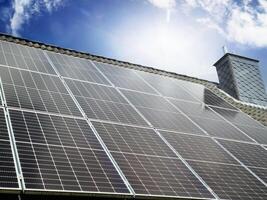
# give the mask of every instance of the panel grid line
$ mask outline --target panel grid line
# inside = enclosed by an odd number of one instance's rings
[[[266,183],[262,180],[254,173],[245,165],[231,153],[225,148],[215,139],[213,138],[215,137],[211,137],[211,139],[215,142],[225,151],[233,158],[241,164],[241,166],[242,166],[247,170],[256,178],[262,183],[266,186]],[[161,96],[165,99],[171,104],[178,110],[182,113],[190,120],[194,123],[196,123],[192,121],[190,117],[189,117],[182,111],[176,106],[172,104],[173,103],[169,101],[168,98],[164,97],[165,96],[159,95]],[[196,125],[200,127],[202,131],[203,130],[205,134],[209,135],[208,133],[197,124]],[[174,151],[179,155],[177,151],[166,141],[170,146],[171,149],[172,147]],[[218,198],[219,200],[219,197],[214,193],[217,199]],[[158,131],[157,133],[161,135]],[[189,164],[190,168],[192,167]],[[142,79],[145,81],[147,80]],[[149,85],[152,87],[154,86]],[[211,191],[213,192],[212,188]],[[141,75],[140,77],[142,78]],[[204,183],[206,184],[205,181]],[[165,139],[164,137],[163,139]]]
[[[185,165],[197,178],[207,189],[217,200],[219,198],[216,195],[206,183],[197,175],[191,167],[189,169],[187,162],[180,156],[179,155],[177,152],[173,151],[175,149],[170,148],[175,154],[178,158],[178,159],[182,161]],[[120,88],[115,87],[114,84],[113,84],[109,81],[112,86],[114,86],[119,93],[124,97],[129,104],[131,104],[132,108],[133,106],[134,108],[142,117],[149,125],[149,126],[153,128],[156,133],[160,135],[158,132],[153,126],[140,112],[128,99],[119,89]],[[167,145],[167,146],[172,147],[170,146],[166,143],[167,142],[163,140]],[[103,75],[104,77],[105,75],[101,72]],[[108,78],[105,79],[109,80]],[[160,137],[161,139],[163,138],[161,137]],[[142,77],[141,78],[142,80]]]
[[[251,170],[248,168],[250,167],[248,167],[235,156],[227,149],[218,141],[217,140],[213,140],[220,146],[222,147],[220,148],[222,148],[237,161],[239,162],[241,166],[242,166],[248,171],[263,184],[267,187],[267,183],[266,183]]]
[[[233,126],[238,130],[241,132],[257,144],[263,147],[263,144],[261,144],[256,140],[248,135],[248,134],[243,131],[234,123],[233,123],[229,120],[228,120],[223,116],[218,113],[214,110],[213,111],[213,107],[209,106],[208,106],[211,110],[223,119],[229,123]],[[255,121],[257,120],[252,119]]]
[[[5,116],[5,120],[7,127],[9,138],[10,141],[9,142],[11,146],[12,155],[14,162],[16,172],[17,176],[18,185],[24,192],[25,186],[24,181],[22,173],[21,166],[18,156],[18,151],[16,145],[16,143],[10,119],[9,113],[7,107],[4,90],[3,89],[2,80],[0,76],[0,93],[2,101],[4,114]]]
[[[149,84],[150,86],[150,87],[154,88],[155,92],[156,90],[160,97],[162,97],[164,99],[170,104],[180,113],[193,123],[195,125],[204,133],[207,135],[209,135],[205,130],[192,120],[191,119],[191,118],[186,115],[183,111],[176,106],[164,96],[162,95],[151,85],[150,84],[150,83],[147,82],[147,84]],[[146,80],[138,74],[136,73],[138,76],[146,82]]]
[[[113,86],[116,90],[127,102],[138,114],[142,117],[149,126],[150,127],[152,127],[152,125],[142,114],[125,96],[120,90],[120,89],[115,86],[106,76],[102,71],[98,69],[94,63],[94,62],[91,61],[91,62],[102,75],[104,76],[111,86]]]
[[[94,181],[95,182],[94,178],[91,173],[87,165],[86,164],[86,163],[83,156],[82,155],[79,148],[78,147],[77,143],[76,145],[76,141],[73,137],[72,134],[70,134],[70,135],[75,145],[75,149],[77,149],[81,158],[82,158],[82,160],[87,170],[87,171],[91,177]],[[72,132],[70,131],[68,126],[67,125],[65,121],[64,122],[69,132],[70,133]],[[80,128],[80,126],[78,126],[81,132],[83,133],[83,132]],[[99,190],[96,184],[94,184],[97,189]],[[77,181],[78,182],[79,182],[78,178],[76,177]],[[109,180],[107,176],[106,175],[105,173],[106,178]],[[73,171],[75,172],[76,171],[72,168]],[[82,186],[80,186],[80,187],[82,191]],[[100,162],[99,165],[100,166],[101,166]],[[115,191],[114,187],[113,190]],[[110,184],[111,186],[113,185],[111,184]],[[103,168],[102,170],[104,171]],[[74,172],[75,175],[75,177],[76,175]],[[72,161],[71,163],[73,163]]]
[[[69,115],[57,113],[43,111],[37,110],[35,110],[24,108],[15,107],[11,106],[6,107],[13,110],[22,111],[24,111],[33,113],[44,114],[54,116],[64,117],[68,118],[79,119],[84,119],[84,117]]]
[[[12,43],[0,41],[0,73],[0,97],[7,128],[7,134],[0,135],[0,145],[9,163],[12,155],[16,172],[11,180],[23,191],[37,192],[75,193],[79,194],[124,195],[121,197],[172,197],[186,199],[249,199],[265,199],[267,186],[265,160],[259,155],[265,155],[267,137],[263,137],[265,129],[248,116],[203,85],[170,78],[163,74],[157,75],[150,73],[121,67],[115,64],[110,64],[77,57]],[[5,150],[7,145],[2,138],[9,138],[12,154]]]
[[[93,126],[91,122],[88,118],[87,116],[78,102],[76,98],[66,83],[64,79],[59,73],[51,60],[46,52],[44,52],[45,56],[47,57],[48,61],[54,69],[56,73],[59,77],[67,90],[75,103],[86,120],[88,124],[92,130],[95,136],[100,143],[106,154],[114,166],[119,175],[122,179],[127,188],[132,195],[135,196],[135,193],[125,176],[122,172],[118,165],[111,154],[102,140]]]
[[[267,186],[267,185],[264,181],[259,178],[261,177],[259,177],[245,165],[236,157],[222,145],[213,137],[210,138],[215,142],[225,151],[233,158],[240,163],[241,167],[242,166],[247,170],[256,178],[262,183],[266,186]],[[178,110],[182,113],[189,119],[193,122],[189,116],[188,116],[176,106],[165,97],[161,95],[164,99],[165,99],[171,104]],[[198,127],[208,135],[210,135],[203,129],[197,124]],[[146,81],[145,79],[144,81]],[[151,87],[153,87],[152,85]]]
[[[90,121],[95,122],[101,122],[109,124],[114,124],[127,126],[132,127],[144,128],[148,129],[152,127],[136,125],[124,123],[118,122],[109,121],[105,120],[96,119],[92,118],[88,118]],[[229,141],[239,142],[248,144],[252,144],[257,145],[254,142],[242,141],[226,138],[218,137],[207,135],[198,135],[196,136],[203,137],[210,138],[212,137],[216,139],[221,139]],[[161,131],[165,131],[169,132],[182,134],[187,135],[195,136],[197,135],[195,134],[185,132],[170,130],[160,128],[156,128],[156,130]],[[76,117],[74,118],[81,119],[77,117]],[[72,117],[70,116],[65,116],[68,117]],[[54,116],[58,116],[60,115],[56,115]]]
[[[70,161],[69,156],[68,156],[63,144],[60,137],[59,136],[58,130],[57,129],[54,123],[54,119],[53,121],[50,116],[49,117],[51,120],[53,127],[56,132],[58,136],[59,141],[61,145],[59,146],[61,146],[66,157],[68,161],[68,163],[72,171],[77,182],[80,189],[81,192],[82,190],[82,188],[80,184],[74,169],[73,168],[73,167]],[[55,160],[54,162],[53,156],[52,156],[51,156],[54,163],[55,165]],[[50,150],[50,148],[48,148],[50,153],[52,154]],[[40,124],[39,117],[38,119],[38,120]],[[64,185],[61,186],[64,188]],[[59,175],[60,178],[60,174],[57,175]],[[61,178],[60,181],[61,183]],[[57,172],[58,173],[58,169]]]
[[[42,175],[41,170],[39,164],[39,162],[36,162],[36,163],[40,176],[42,183],[43,186],[45,187],[44,181]],[[35,161],[37,161],[37,158],[36,153],[32,144],[33,144],[31,138],[32,137],[29,137],[30,143],[31,148],[32,148],[35,159]],[[29,133],[28,125],[25,123],[25,128],[26,126],[27,133]],[[23,114],[23,119],[25,122],[25,118]],[[49,153],[51,156],[51,153],[49,149]],[[55,168],[55,164],[53,160],[53,162]],[[25,190],[27,189],[25,184]],[[45,140],[46,140],[46,139],[44,136]],[[17,142],[16,143],[17,145]],[[58,175],[58,172],[57,173]],[[62,186],[62,183],[61,184]]]
[[[23,75],[22,70],[10,71],[10,68],[6,68],[4,73],[8,73],[5,82],[3,86],[7,93],[7,107],[16,107],[35,110],[38,110],[50,113],[50,112],[59,113],[63,115],[73,115],[80,116],[81,114],[66,90],[58,77],[49,75],[41,76],[39,72],[28,73]],[[20,80],[19,82],[14,80],[17,75]],[[37,86],[37,78],[42,83]],[[25,79],[29,78],[29,80]],[[28,81],[28,83],[25,82]]]
[[[47,75],[55,77],[57,77],[57,75],[55,74],[51,74],[43,72],[31,70],[30,69],[26,69],[15,67],[13,66],[0,64],[1,67],[10,68],[18,70],[30,72],[34,73],[38,73],[43,75]]]
[[[120,91],[118,87],[117,87],[110,81],[109,80],[105,75],[106,74],[104,74],[96,67],[99,71],[109,82],[125,99],[141,116],[148,124],[149,124],[150,128],[151,126],[156,133],[158,131],[154,128],[153,127],[153,126],[142,114],[136,107],[136,106],[133,105],[124,94]],[[203,184],[204,183],[200,180],[199,179],[198,175],[196,178]],[[186,161],[182,160],[182,163],[185,164],[184,162]],[[204,184],[206,188],[208,187]],[[190,168],[189,171],[191,171],[192,172]],[[180,157],[179,160],[181,160]],[[208,191],[210,191],[209,188]],[[188,169],[187,165],[186,166]],[[195,175],[194,172],[193,174]],[[212,194],[214,197],[213,193]]]
[[[160,96],[167,100],[170,104],[174,106],[180,113],[184,114],[184,116],[185,116],[192,122],[200,128],[206,135],[210,135],[210,136],[214,141],[214,137],[215,138],[217,137],[212,136],[205,130],[190,118],[191,117],[186,115],[188,114],[185,113],[179,108],[170,101],[169,102],[168,98],[162,95],[154,88],[156,90],[159,95]],[[238,129],[238,130],[244,134],[256,143],[262,146],[263,146],[263,144],[259,144],[256,140],[252,138],[245,133],[228,120],[226,119],[215,111],[213,110],[211,105],[207,105],[211,110],[223,119],[228,122],[233,126]],[[144,77],[142,77],[138,74],[142,79]],[[223,109],[228,109],[226,108],[221,108]],[[233,109],[229,109],[227,110],[231,110]],[[145,79],[142,80],[146,81]],[[152,85],[149,86],[153,87]],[[150,84],[149,82],[148,84]],[[220,108],[222,107],[218,107]],[[235,111],[234,109],[233,111]]]
[[[198,175],[195,171],[187,162],[171,145],[157,130],[156,132],[159,136],[176,155],[186,166],[201,182],[208,190],[215,198],[215,199],[219,199],[219,197],[217,195],[204,180]]]

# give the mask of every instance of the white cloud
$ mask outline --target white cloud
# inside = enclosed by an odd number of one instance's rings
[[[19,30],[22,28],[23,24],[27,23],[33,15],[39,14],[40,13],[44,11],[52,12],[55,9],[62,5],[62,0],[14,0],[12,4],[13,14],[10,19],[10,29],[12,34],[15,35],[19,35]]]
[[[241,1],[238,3],[233,0],[183,0],[186,7],[191,9],[192,13],[197,9],[201,10],[205,15],[196,19],[196,20],[206,26],[210,28],[215,29],[228,40],[234,42],[241,44],[258,47],[267,47],[267,0],[254,0],[256,1],[248,0]]]
[[[159,8],[166,9],[170,9],[175,7],[176,5],[176,1],[174,0],[147,0],[155,6]]]
[[[267,45],[267,9],[266,2],[262,1],[259,1],[259,5],[257,9],[249,7],[249,6],[243,10],[242,7],[235,7],[232,11],[231,15],[227,22],[227,27],[225,31],[227,32],[228,38],[230,40],[243,44],[259,47],[266,47]],[[258,9],[262,10],[262,12],[261,13]]]
[[[166,10],[166,21],[169,22],[171,17],[171,13],[176,6],[176,0],[148,0],[148,2],[149,2],[155,6],[162,9]]]
[[[196,21],[207,27],[215,30],[228,40],[234,42],[245,45],[253,46],[258,47],[267,47],[267,0],[245,0],[241,1],[229,0],[146,0],[155,6],[162,9],[166,10],[166,19],[168,23],[170,21],[171,13],[175,10],[178,5],[184,8],[187,14],[194,15],[197,11],[201,13],[195,17]]]

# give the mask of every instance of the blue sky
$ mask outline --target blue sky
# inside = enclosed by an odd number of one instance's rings
[[[260,60],[260,67],[265,84],[267,86],[267,0],[153,0],[25,0],[0,0],[0,31],[6,33],[63,47],[74,49],[108,57],[150,66],[191,76],[217,81],[217,75],[215,69],[212,65],[223,55],[222,46],[226,45],[230,52],[252,57]]]

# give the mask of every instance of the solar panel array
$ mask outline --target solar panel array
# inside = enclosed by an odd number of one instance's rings
[[[201,85],[140,71],[47,51],[8,42],[0,41],[1,104],[0,111],[0,190],[22,190],[26,191],[87,194],[116,196],[167,197],[198,199],[232,199],[267,200],[266,166],[267,129]]]

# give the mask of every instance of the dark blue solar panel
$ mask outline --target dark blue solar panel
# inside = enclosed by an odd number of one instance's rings
[[[7,190],[10,189],[19,189],[19,187],[17,175],[15,167],[15,163],[12,151],[11,143],[9,137],[7,126],[6,122],[5,115],[3,108],[0,108],[0,190],[3,189]]]
[[[51,190],[64,191],[118,193],[129,193],[128,189],[119,175],[109,158],[96,138],[92,130],[85,120],[73,118],[22,111],[13,110],[9,110],[17,147],[26,189]]]
[[[54,113],[58,113],[67,115],[82,116],[78,108],[71,97],[63,84],[60,79],[56,76],[49,75],[38,73],[6,67],[0,67],[0,75],[3,83],[3,87],[7,104],[7,106],[33,110],[36,110]]]

